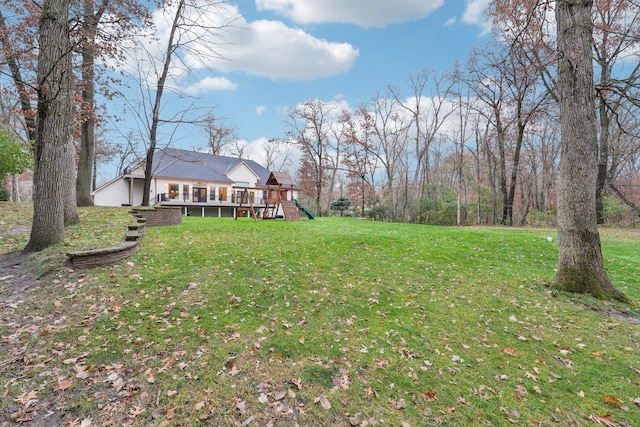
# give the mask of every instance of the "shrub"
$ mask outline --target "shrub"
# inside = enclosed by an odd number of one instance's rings
[[[4,186],[0,186],[0,201],[9,201],[11,196],[11,194],[9,190],[5,187]]]

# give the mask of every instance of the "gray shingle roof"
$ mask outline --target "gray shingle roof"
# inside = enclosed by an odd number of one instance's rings
[[[153,175],[157,176],[186,179],[191,179],[201,181],[233,182],[224,175],[239,165],[244,162],[260,178],[256,181],[258,185],[264,185],[269,177],[270,172],[255,161],[224,156],[218,156],[205,153],[169,148],[165,148],[156,151],[153,162]]]

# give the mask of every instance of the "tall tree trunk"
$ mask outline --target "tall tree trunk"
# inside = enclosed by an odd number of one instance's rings
[[[606,186],[607,178],[609,154],[609,131],[610,121],[608,109],[604,99],[601,99],[599,107],[600,123],[600,133],[599,150],[597,166],[596,195],[596,215],[598,224],[604,224],[605,220],[604,215],[604,195]]]
[[[95,114],[94,110],[95,86],[95,76],[93,47],[94,39],[86,42],[82,49],[82,102],[80,146],[76,183],[76,194],[78,206],[92,206],[93,202],[91,198],[94,152],[94,144]]]
[[[587,293],[597,298],[612,299],[629,302],[628,298],[612,284],[605,271],[596,219],[595,194],[597,171],[597,142],[592,45],[593,25],[591,14],[592,0],[557,0],[555,13],[557,28],[558,60],[558,89],[560,104],[560,118],[562,138],[562,157],[560,163],[560,177],[558,185],[558,231],[559,261],[555,280],[559,289],[577,293]]]
[[[20,190],[19,185],[19,180],[17,175],[15,174],[11,175],[12,185],[11,200],[14,202],[21,202]]]
[[[77,208],[76,185],[76,152],[71,131],[69,131],[67,141],[67,148],[65,149],[64,186],[65,190],[62,195],[64,208],[64,225],[67,226],[78,224],[80,220]],[[71,129],[73,128],[73,120],[74,116],[73,109],[73,95],[71,95],[71,102],[69,110],[70,117],[68,123]]]
[[[504,208],[502,222],[503,225],[513,225],[513,218],[517,180],[519,171],[519,163],[522,146],[524,138],[524,133],[526,125],[519,118],[518,123],[518,132],[516,144],[514,152],[513,163],[511,173],[510,181],[507,188],[506,198],[503,203]]]
[[[512,203],[509,202],[509,195],[507,183],[506,152],[506,131],[503,127],[499,109],[495,108],[494,112],[496,120],[496,128],[499,157],[499,188],[502,198],[502,212],[500,224],[505,225],[513,225],[508,222],[508,218],[512,217],[512,212],[513,208]]]
[[[80,148],[78,164],[78,171],[76,181],[76,194],[78,206],[92,206],[91,191],[95,186],[94,179],[95,157],[95,57],[96,36],[99,24],[110,0],[104,0],[95,11],[94,0],[83,0],[84,14],[84,43],[81,49],[82,61],[82,102]]]
[[[38,106],[37,129],[35,145],[34,192],[34,210],[32,230],[29,241],[24,250],[28,252],[40,251],[50,246],[64,241],[64,223],[65,219],[64,194],[68,192],[67,171],[71,147],[73,103],[71,88],[71,56],[69,34],[69,0],[43,0],[40,22],[39,57],[37,74],[38,78]]]

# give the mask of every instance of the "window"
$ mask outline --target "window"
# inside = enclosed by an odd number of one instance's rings
[[[210,201],[214,201],[216,200],[216,196],[215,192],[216,188],[215,186],[211,186],[209,189],[209,199]]]
[[[183,187],[183,199],[185,202],[189,201],[189,190],[190,186],[188,184],[184,184]]]
[[[225,187],[220,187],[219,190],[219,200],[222,201],[226,201],[227,197],[227,188]]]
[[[179,196],[179,185],[177,184],[168,184],[168,195],[169,199],[177,199]]]
[[[206,202],[207,199],[206,194],[206,187],[195,187],[194,185],[193,190],[193,196],[192,201],[195,202],[202,203]]]

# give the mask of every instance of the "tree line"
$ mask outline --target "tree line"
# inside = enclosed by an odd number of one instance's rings
[[[465,61],[457,64],[453,70],[441,73],[427,69],[410,76],[399,86],[388,86],[365,103],[353,109],[334,102],[309,99],[289,110],[286,136],[281,140],[295,142],[302,151],[302,160],[296,174],[309,203],[320,213],[329,211],[330,204],[345,192],[353,202],[366,199],[365,214],[384,220],[449,225],[459,224],[556,225],[558,184],[561,149],[558,55],[552,6],[549,2],[493,1],[488,12],[494,23],[493,34],[486,46],[474,50]],[[640,162],[640,146],[638,142],[638,88],[640,67],[637,58],[640,6],[623,1],[597,1],[591,11],[594,27],[592,44],[597,150],[596,212],[598,224],[619,220],[620,205],[628,206],[636,218],[627,219],[628,223],[637,223],[639,200],[637,173]]]

